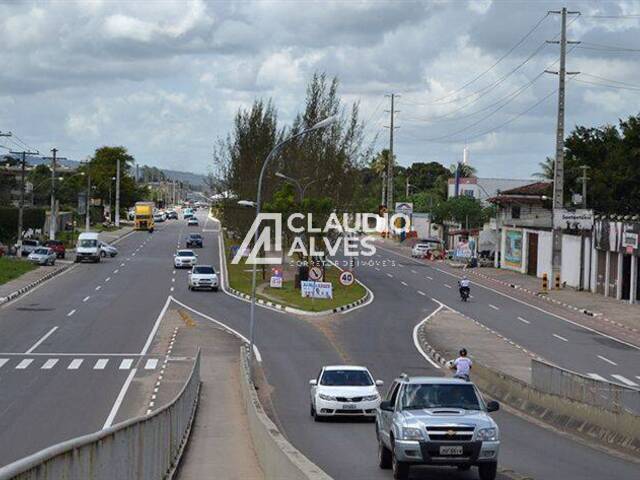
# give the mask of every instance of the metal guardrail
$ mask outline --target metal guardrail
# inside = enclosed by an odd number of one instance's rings
[[[200,352],[199,350],[187,381],[173,401],[155,412],[128,420],[106,429],[57,444],[8,465],[0,469],[0,480],[113,480],[152,480],[171,479],[175,473],[179,460],[187,442],[198,404],[200,388]]]
[[[535,388],[543,392],[565,397],[579,402],[594,406],[616,413],[626,411],[634,415],[640,415],[640,390],[610,382],[594,379],[532,358],[532,383]]]

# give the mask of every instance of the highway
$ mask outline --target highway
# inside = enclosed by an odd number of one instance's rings
[[[100,429],[108,419],[131,369],[121,368],[123,359],[132,359],[143,374],[150,357],[144,349],[152,337],[154,326],[169,295],[247,335],[249,304],[220,292],[189,292],[186,287],[186,270],[173,271],[171,256],[187,232],[201,230],[206,240],[198,261],[219,267],[218,224],[201,216],[201,227],[186,229],[184,220],[162,223],[153,235],[137,231],[119,243],[120,255],[99,265],[80,265],[0,309],[0,364],[0,400],[0,465],[59,441]],[[367,365],[375,376],[389,384],[400,372],[440,375],[415,348],[412,338],[414,326],[437,308],[434,298],[464,312],[539,354],[568,367],[605,376],[618,374],[632,380],[639,373],[637,351],[488,290],[472,288],[473,300],[467,306],[458,303],[454,277],[379,248],[377,266],[357,267],[357,276],[374,292],[375,300],[371,305],[324,319],[301,318],[258,307],[256,337],[272,392],[276,421],[293,444],[335,479],[390,479],[391,473],[377,468],[375,431],[371,423],[339,421],[315,424],[309,415],[308,382],[324,364],[355,363]],[[637,465],[597,451],[503,411],[494,414],[502,433],[501,466],[535,479],[629,479],[637,477]],[[412,478],[475,479],[475,471],[463,473],[450,469],[419,469]],[[119,410],[113,421],[122,419],[127,410]],[[568,341],[555,339],[554,332]],[[598,359],[599,355],[618,365]],[[517,320],[520,315],[531,323]]]

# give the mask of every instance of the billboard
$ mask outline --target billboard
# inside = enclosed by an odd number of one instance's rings
[[[591,230],[594,222],[594,217],[593,210],[583,209],[567,210],[569,209],[554,209],[554,219],[553,226],[566,230]]]
[[[503,263],[504,267],[516,270],[520,270],[522,265],[522,254],[523,234],[522,230],[517,230],[505,229],[505,245]]]

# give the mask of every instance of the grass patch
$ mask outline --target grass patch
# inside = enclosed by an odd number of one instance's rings
[[[334,267],[327,267],[325,271],[325,280],[333,283],[333,299],[314,299],[301,297],[300,290],[295,289],[293,280],[284,281],[281,289],[268,287],[271,270],[267,265],[265,279],[262,278],[262,266],[258,265],[257,274],[257,286],[265,285],[265,292],[268,296],[257,294],[258,298],[300,309],[313,312],[336,308],[357,301],[366,294],[365,288],[356,282],[348,287],[341,285],[339,281],[340,270]],[[252,266],[244,264],[244,260],[238,264],[231,264],[230,248],[225,247],[229,280],[229,285],[233,288],[247,294],[251,295],[251,286]]]
[[[4,257],[0,257],[0,285],[19,277],[25,273],[26,273],[39,267],[27,261],[14,258]]]

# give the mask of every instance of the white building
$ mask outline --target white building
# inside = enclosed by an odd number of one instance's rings
[[[532,179],[517,179],[487,178],[469,177],[459,179],[459,196],[468,196],[479,200],[486,205],[488,204],[487,200],[503,191],[521,187],[533,183]],[[448,190],[447,197],[451,198],[455,196],[455,177],[448,179]]]

